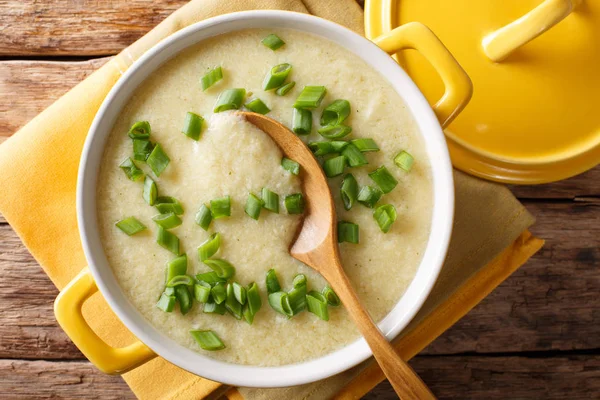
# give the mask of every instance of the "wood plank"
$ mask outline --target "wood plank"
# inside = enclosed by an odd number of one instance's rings
[[[185,4],[189,0],[165,0],[158,2],[151,0],[106,1],[84,0],[79,1],[65,0],[0,0],[0,19],[3,23],[0,38],[0,55],[6,56],[75,55],[81,56],[98,55],[114,55],[146,33],[178,8]]]

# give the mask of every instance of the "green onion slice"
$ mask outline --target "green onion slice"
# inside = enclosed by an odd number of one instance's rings
[[[255,314],[254,314],[251,312],[249,307],[247,303],[245,306],[243,306],[242,314],[245,321],[250,325],[254,324],[253,323]]]
[[[210,209],[204,204],[202,204],[199,210],[196,214],[195,219],[196,224],[198,224],[203,230],[207,231],[212,221],[212,214]]]
[[[131,236],[142,231],[147,227],[134,217],[133,216],[121,220],[115,223],[116,227],[118,228],[129,236]]]
[[[263,188],[262,191],[262,199],[264,203],[264,208],[275,213],[279,213],[279,196],[278,194],[271,191],[267,188]]]
[[[165,284],[167,284],[174,278],[178,276],[184,276],[187,272],[187,255],[184,253],[167,263]]]
[[[128,136],[132,139],[150,139],[151,130],[150,123],[147,121],[138,121],[129,129]]]
[[[233,281],[232,285],[233,289],[232,289],[236,300],[242,305],[246,304],[247,298],[247,296],[246,289],[238,283]]]
[[[171,229],[181,225],[182,221],[174,212],[168,212],[170,213],[156,215],[152,219],[160,226],[166,229]]]
[[[123,161],[119,166],[123,171],[126,174],[127,178],[133,181],[136,181],[144,175],[143,171],[139,168],[137,166],[129,157]]]
[[[246,290],[247,300],[247,305],[250,312],[254,315],[259,311],[262,305],[262,302],[258,286],[255,282],[251,282],[248,286]]]
[[[203,312],[206,313],[210,313],[224,315],[226,311],[225,306],[224,304],[218,304],[214,302],[209,302],[204,304]]]
[[[205,282],[199,282],[194,285],[194,297],[198,302],[203,303],[207,303],[209,300],[211,292],[211,285]]]
[[[223,78],[223,74],[221,66],[218,66],[207,73],[203,76],[200,81],[202,90],[204,91],[211,87],[218,82]]]
[[[267,273],[266,278],[266,286],[268,294],[269,294],[281,291],[281,287],[278,278],[274,269],[270,269]]]
[[[362,166],[368,164],[367,158],[365,156],[357,147],[352,144],[348,144],[344,149],[341,154],[347,158],[348,164],[351,167],[357,167]]]
[[[176,275],[178,276],[174,276],[167,284],[167,287],[175,287],[181,285],[192,286],[194,285],[194,281],[192,277],[188,275]]]
[[[330,104],[323,110],[320,121],[321,125],[340,125],[344,121],[345,121],[350,114],[351,110],[350,104],[347,100],[339,99]]]
[[[270,69],[265,78],[263,82],[263,89],[266,91],[278,88],[282,86],[290,73],[292,69],[291,65],[287,63],[283,63],[275,66]]]
[[[331,158],[327,160],[323,163],[323,168],[325,173],[327,177],[334,177],[342,174],[346,165],[346,156],[339,156],[337,157]]]
[[[184,125],[181,132],[193,140],[198,141],[200,137],[204,120],[202,117],[192,112],[187,112],[184,122]]]
[[[153,149],[146,161],[146,162],[153,172],[158,178],[166,168],[170,162],[170,158],[167,155],[162,148],[160,144],[156,144]]]
[[[175,287],[175,296],[179,304],[181,313],[184,315],[189,312],[193,304],[193,300],[187,285],[179,285]]]
[[[262,40],[261,43],[267,47],[274,51],[278,49],[284,45],[286,43],[280,38],[274,34],[270,34]]]
[[[351,222],[343,221],[339,221],[337,225],[338,237],[338,243],[346,242],[355,244],[359,244],[359,226]]]
[[[347,174],[343,179],[341,187],[341,196],[344,207],[346,210],[350,210],[356,201],[358,197],[358,184],[355,178],[352,174]]]
[[[241,88],[235,88],[231,89],[228,89],[220,93],[215,104],[213,112],[217,113],[229,110],[238,109],[240,108],[242,104],[245,97],[246,93],[245,89]]]
[[[211,285],[213,285],[220,282],[224,282],[227,280],[219,277],[216,273],[211,271],[211,272],[204,273],[198,274],[196,275],[196,279],[201,282],[205,282]]]
[[[400,168],[407,172],[410,172],[414,163],[414,159],[412,155],[407,152],[403,150],[397,154],[394,158],[394,163]]]
[[[252,193],[250,193],[246,202],[245,209],[246,214],[255,220],[259,220],[260,212],[264,205],[264,201]]]
[[[281,163],[282,167],[294,175],[299,175],[300,169],[300,164],[295,161],[285,157],[283,157]]]
[[[368,174],[371,179],[379,186],[383,193],[388,193],[392,191],[396,186],[398,182],[394,177],[387,169],[385,166],[381,166],[381,167],[372,172]]]
[[[221,304],[226,301],[227,297],[226,283],[224,282],[219,282],[214,285],[211,289],[211,294],[213,299],[216,304]]]
[[[380,189],[372,187],[367,185],[362,187],[358,195],[357,200],[362,204],[369,208],[373,208],[383,195],[383,193]]]
[[[175,295],[175,291],[174,287],[165,287],[164,291],[162,292],[169,296],[173,296]]]
[[[339,306],[341,303],[340,299],[333,289],[328,285],[323,288],[322,293],[323,295],[326,299],[328,304],[335,307]]]
[[[230,196],[225,196],[220,198],[214,199],[210,201],[210,206],[212,217],[213,219],[217,219],[225,217],[229,217],[231,214],[231,201]]]
[[[219,250],[221,242],[221,235],[218,233],[213,233],[209,238],[198,247],[198,254],[199,260],[203,262],[213,256]]]
[[[133,139],[133,145],[134,159],[138,161],[146,161],[148,157],[153,150],[154,146],[149,140],[141,139]]]
[[[352,129],[351,127],[341,124],[339,125],[329,125],[322,127],[318,129],[318,133],[322,136],[328,139],[339,139],[344,137],[351,133]]]
[[[293,111],[292,124],[292,128],[293,132],[299,135],[307,135],[311,133],[312,129],[312,114],[311,110],[294,108]]]
[[[256,98],[245,104],[245,107],[249,110],[253,112],[265,115],[271,111],[268,107],[261,99],[257,98]]]
[[[284,96],[293,89],[296,83],[295,81],[291,81],[276,89],[275,94],[279,96]]]
[[[156,184],[150,177],[146,175],[144,182],[143,191],[142,196],[145,201],[151,206],[155,205],[157,198],[158,193],[158,189]]]
[[[168,250],[176,255],[180,255],[180,245],[179,238],[175,235],[169,231],[160,226],[158,228],[157,243],[162,247]]]
[[[326,298],[320,293],[316,291],[311,291],[306,295],[306,299],[308,311],[318,316],[321,320],[328,321],[329,317]]]
[[[349,143],[345,141],[319,141],[317,142],[310,142],[308,145],[313,152],[315,156],[321,156],[331,154],[340,153]]]
[[[268,301],[271,307],[277,312],[284,315],[289,318],[294,315],[290,304],[289,297],[288,293],[281,291],[273,293],[268,294]]]
[[[295,315],[306,309],[307,280],[305,275],[299,274],[294,277],[293,284],[294,289],[288,293],[289,299],[290,307],[292,311],[293,315]]]
[[[309,109],[313,109],[319,107],[326,93],[326,88],[323,86],[305,86],[296,100],[293,106],[294,108]]]
[[[377,207],[373,214],[374,219],[376,220],[382,232],[387,233],[390,229],[392,225],[395,221],[397,217],[397,212],[394,206],[390,204],[386,204]]]
[[[181,204],[176,198],[169,196],[159,196],[156,198],[156,202],[155,206],[160,213],[164,214],[172,212],[177,215],[181,215],[185,212]]]
[[[209,267],[216,273],[218,277],[226,279],[231,278],[235,273],[235,267],[228,262],[222,259],[207,259],[202,262]]]
[[[237,299],[235,295],[234,284],[231,283],[227,285],[226,293],[227,291],[227,298],[225,302],[225,307],[228,312],[237,319],[240,320],[242,317],[242,312],[243,306]]]
[[[211,330],[191,330],[190,333],[202,349],[210,351],[215,351],[224,349],[226,346],[216,334]]]
[[[288,214],[302,214],[304,211],[304,201],[303,196],[300,192],[295,194],[287,195],[284,200],[284,203]]]
[[[164,293],[162,293],[156,305],[156,307],[160,309],[165,312],[172,312],[175,306],[176,302],[176,297],[172,295],[168,295]]]
[[[380,150],[379,148],[373,139],[367,138],[360,138],[358,139],[354,139],[350,141],[353,145],[357,147],[361,152],[376,152]]]

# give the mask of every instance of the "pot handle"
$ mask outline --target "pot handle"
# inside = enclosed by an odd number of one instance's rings
[[[373,42],[390,55],[404,49],[415,49],[424,55],[437,71],[445,86],[445,92],[441,99],[432,107],[440,122],[442,128],[446,127],[462,110],[471,98],[472,92],[472,84],[469,77],[445,46],[429,28],[419,22],[411,22],[400,26],[374,39]]]
[[[519,48],[548,30],[568,16],[582,0],[546,0],[525,15],[509,24],[485,36],[482,42],[484,52],[488,58],[495,62],[500,62],[513,52]]]
[[[122,348],[114,348],[102,340],[91,328],[85,320],[82,313],[82,306],[87,299],[97,292],[98,288],[87,266],[60,292],[54,303],[54,310],[56,318],[61,327],[80,350],[98,369],[107,374],[122,374],[156,357],[155,353],[140,341]]]

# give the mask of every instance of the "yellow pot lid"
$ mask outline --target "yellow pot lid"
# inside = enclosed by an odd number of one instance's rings
[[[501,182],[527,184],[555,181],[578,174],[600,163],[600,36],[600,0],[505,0],[501,1],[445,0],[371,0],[366,3],[366,35],[372,39],[406,22],[419,21],[431,28],[454,55],[473,81],[473,98],[467,106],[445,130],[454,166],[476,176]],[[405,51],[395,56],[432,104],[444,94],[443,84],[435,71],[419,53]]]

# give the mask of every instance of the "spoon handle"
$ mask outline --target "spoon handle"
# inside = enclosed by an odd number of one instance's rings
[[[436,399],[428,387],[408,364],[402,360],[395,350],[378,328],[362,305],[343,270],[339,271],[334,277],[328,276],[328,280],[337,293],[348,312],[355,322],[370,347],[377,362],[400,398],[404,400],[420,399]]]

